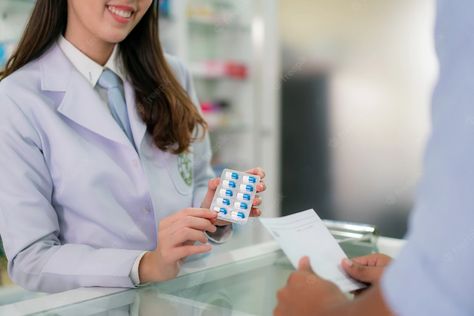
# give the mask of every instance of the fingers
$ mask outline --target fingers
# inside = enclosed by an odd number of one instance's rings
[[[213,212],[208,209],[204,208],[189,208],[179,213],[179,217],[189,216],[206,219],[215,219],[217,216],[216,212]]]
[[[250,216],[251,217],[257,217],[261,216],[262,212],[259,208],[252,207],[254,208],[251,209]]]
[[[355,262],[361,265],[365,265],[367,266],[372,265],[374,264],[370,264],[373,260],[368,256],[360,256],[362,257],[357,257],[349,259],[353,262]],[[349,262],[346,263],[349,264]]]
[[[191,216],[187,216],[180,219],[179,223],[176,228],[176,230],[182,229],[185,228],[190,228],[198,230],[203,231],[215,232],[217,228],[216,227],[216,226],[212,224],[212,222],[207,219],[200,218]]]
[[[256,167],[258,168],[253,168],[249,170],[246,171],[246,173],[247,173],[259,176],[261,178],[259,179],[264,179],[266,175],[264,169],[260,167]]]
[[[209,252],[212,248],[211,245],[207,244],[202,244],[204,245],[187,245],[180,247],[174,248],[171,253],[171,257],[170,255],[171,260],[177,261],[190,256]]]
[[[279,316],[290,315],[290,313],[288,310],[287,305],[290,300],[290,292],[287,288],[283,288],[277,291],[277,299],[278,303],[273,312],[273,316]]]
[[[362,265],[348,259],[344,259],[342,262],[342,266],[346,273],[353,278],[360,281],[367,283],[374,283],[378,281],[383,273],[384,267],[381,267]]]
[[[173,246],[188,241],[199,241],[203,243],[207,243],[207,237],[206,239],[204,231],[215,232],[218,228],[213,224],[216,220],[217,214],[208,210],[202,209],[186,209],[173,216],[170,218],[163,219],[160,223],[159,232],[159,239],[162,244],[168,244]]]
[[[347,259],[343,260],[342,265],[343,269],[353,278],[363,282],[370,283],[374,283],[378,281],[383,273],[384,269],[391,261],[391,257],[381,254],[372,254],[365,256],[354,258],[351,260]]]
[[[208,243],[208,239],[204,231],[214,232],[218,229],[212,224],[217,221],[217,213],[204,208],[187,208],[173,215],[160,220],[158,232],[158,243],[157,247],[152,253],[154,254],[152,264],[154,273],[150,280],[166,280],[176,276],[179,271],[180,264],[185,257],[208,252],[212,249]],[[199,241],[202,244],[194,244]]]
[[[215,224],[217,226],[225,226],[232,225],[232,222],[221,220],[217,220]]]
[[[291,273],[287,280],[287,282],[286,287],[291,288],[296,287],[302,283],[305,279],[305,273],[302,272],[298,270],[298,271]]]
[[[176,213],[161,220],[160,222],[165,223],[163,222],[171,223],[182,217],[187,216],[192,216],[211,219],[216,217],[217,215],[213,212],[211,211],[207,208],[186,208]]]
[[[392,258],[386,255],[378,253],[374,253],[376,254],[371,254],[364,256],[353,258],[351,260],[361,265],[372,266],[385,266],[389,264],[391,262]]]
[[[217,188],[220,183],[220,178],[215,178],[208,181],[208,189],[206,194],[201,204],[201,207],[204,208],[209,209],[211,205],[213,198]]]
[[[185,228],[181,230],[176,234],[174,234],[170,237],[172,238],[171,243],[172,246],[176,246],[180,245],[184,243],[190,244],[190,242],[194,242],[198,241],[204,244],[208,242],[208,239],[203,231],[201,231],[194,229],[189,228]]]
[[[212,191],[215,191],[220,183],[220,178],[216,178],[209,180],[208,185],[208,189]]]
[[[217,213],[205,208],[187,208],[171,216],[164,219],[160,222],[161,225],[161,222],[164,226],[168,226],[175,223],[185,217],[194,217],[199,218],[206,219],[211,221],[217,219]]]
[[[254,200],[253,202],[251,211],[249,216],[252,217],[257,217],[261,216],[262,212],[260,208],[257,207],[262,204],[262,200],[261,197],[257,195]]]
[[[312,269],[310,264],[310,260],[309,257],[305,256],[306,257],[301,258],[299,262],[298,270],[301,271],[305,272],[314,273]]]
[[[267,188],[265,183],[261,181],[261,182],[258,183],[256,187],[257,194],[258,193],[265,191],[266,189]]]
[[[326,281],[316,274],[307,270],[299,270],[298,268],[298,270],[290,274],[288,278],[286,287],[293,289],[299,288],[306,283],[310,282],[314,285],[320,284]]]
[[[258,196],[257,195],[254,199],[253,204],[254,207],[257,206],[261,205],[262,201],[262,199]]]

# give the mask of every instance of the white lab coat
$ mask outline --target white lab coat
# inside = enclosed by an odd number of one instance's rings
[[[0,82],[0,230],[9,263],[9,274],[16,283],[30,290],[53,292],[85,286],[133,287],[129,275],[134,262],[143,250],[153,250],[157,244],[157,224],[163,218],[186,207],[199,206],[206,192],[208,180],[214,176],[210,164],[211,150],[208,138],[194,143],[189,154],[178,156],[159,150],[153,143],[136,111],[134,91],[129,82],[123,83],[133,135],[138,153],[104,106],[98,94],[87,81],[72,65],[55,43],[45,54]],[[188,71],[175,59],[168,56],[168,61],[178,80],[197,105],[197,100]]]

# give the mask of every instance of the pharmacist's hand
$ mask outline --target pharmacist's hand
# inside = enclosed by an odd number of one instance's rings
[[[388,256],[381,254],[378,253],[365,256],[353,258],[350,260],[348,259],[344,259],[341,264],[346,273],[353,278],[359,281],[370,284],[377,283],[380,279],[385,269],[390,263],[392,260],[392,258]]]
[[[208,190],[206,195],[200,207],[209,209],[211,205],[216,190],[220,183],[220,178],[215,178],[208,181]],[[249,170],[245,171],[247,173],[259,176],[260,180],[256,187],[256,192],[259,193],[266,191],[266,185],[264,181],[265,175],[265,171],[261,168],[254,168]],[[262,202],[261,197],[257,195],[253,202],[252,209],[250,215],[252,217],[256,217],[260,216],[262,212],[259,208]],[[230,222],[218,220],[215,225],[222,226],[231,224]]]
[[[265,191],[266,189],[266,185],[264,180],[265,178],[265,172],[263,168],[258,167],[246,171],[244,172],[255,175],[260,177],[260,181],[256,186],[256,194],[261,193]],[[262,201],[261,197],[257,194],[253,202],[252,208],[250,213],[250,217],[259,217],[262,213],[262,212],[259,207],[261,205]]]
[[[214,178],[208,181],[208,190],[206,195],[202,203],[201,204],[201,208],[210,209],[211,204],[216,190],[220,183],[220,178]]]
[[[141,283],[156,282],[164,281],[176,277],[179,271],[181,262],[188,256],[209,252],[211,247],[206,236],[205,231],[212,233],[216,231],[215,222],[218,214],[207,209],[191,208],[187,208],[171,216],[162,219],[159,224],[158,235],[158,247],[153,251],[147,252],[141,259],[139,267],[139,275]]]

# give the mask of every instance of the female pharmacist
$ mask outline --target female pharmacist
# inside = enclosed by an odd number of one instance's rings
[[[196,106],[198,102],[187,70],[175,58],[164,55],[158,37],[158,0],[37,0],[32,14],[21,41],[0,77],[0,232],[8,259],[9,274],[16,283],[30,290],[55,292],[83,286],[132,287],[142,283],[163,281],[177,276],[181,261],[190,255],[210,252],[208,238],[223,239],[232,228],[216,220],[216,214],[208,209],[219,180],[214,178],[210,163],[211,153],[205,122]],[[248,171],[264,177],[262,169],[256,168]],[[260,210],[253,207],[251,215],[260,216]],[[257,185],[258,193],[265,189],[264,182]],[[254,207],[262,202],[257,198]]]

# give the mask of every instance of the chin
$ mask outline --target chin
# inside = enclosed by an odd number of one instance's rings
[[[102,38],[107,42],[116,44],[121,42],[124,40],[125,40],[129,33],[120,32],[114,31],[116,32],[109,32]]]

